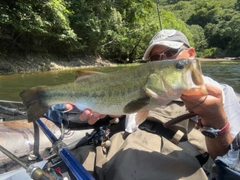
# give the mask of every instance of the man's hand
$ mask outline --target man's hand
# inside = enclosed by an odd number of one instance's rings
[[[82,121],[88,120],[88,123],[92,125],[93,124],[99,120],[100,119],[105,117],[106,115],[101,114],[96,112],[92,112],[90,109],[86,109],[80,114],[79,119]]]
[[[207,126],[214,127],[212,128],[220,129],[224,127],[228,122],[228,120],[223,106],[222,97],[222,91],[218,88],[214,86],[208,84],[206,87],[208,91],[208,95],[206,96],[184,96],[184,95],[181,97],[185,104],[185,105],[190,112],[193,112],[197,114],[201,117],[201,121],[202,125]],[[218,156],[221,156],[227,153],[229,145],[230,145],[233,139],[233,138],[230,133],[230,130],[223,135],[216,138],[209,138],[207,137],[205,138],[208,151],[211,157],[214,159]]]
[[[90,109],[86,109],[80,114],[79,119],[79,120],[83,121],[88,120],[88,123],[92,125],[93,124],[98,120],[105,117],[106,115],[101,114],[96,112],[92,112]],[[66,105],[66,109],[71,110],[75,107],[71,104],[67,103]]]
[[[227,122],[227,120],[223,105],[222,90],[217,87],[207,84],[206,83],[207,92],[208,90],[208,95],[204,96],[190,96],[182,95],[181,99],[182,99],[185,104],[186,108],[191,112],[193,112],[197,114],[201,117],[203,125],[210,126],[217,128],[221,128],[225,126]]]

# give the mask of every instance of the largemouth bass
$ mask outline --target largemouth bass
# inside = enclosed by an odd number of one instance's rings
[[[103,114],[120,115],[138,112],[144,114],[148,113],[148,111],[157,107],[166,105],[173,100],[179,98],[182,94],[191,95],[204,95],[207,93],[205,88],[200,65],[199,60],[181,59],[176,60],[168,60],[144,63],[145,64],[109,73],[100,73],[93,75],[89,75],[78,78],[75,82],[54,86],[42,86],[34,87],[23,91],[19,94],[22,100],[27,109],[27,113],[28,121],[31,122],[43,116],[44,114],[52,105],[57,104],[68,103],[72,104],[81,110],[88,108],[95,112]]]

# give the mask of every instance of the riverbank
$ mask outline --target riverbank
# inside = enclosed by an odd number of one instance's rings
[[[0,74],[24,73],[36,72],[40,71],[61,70],[77,68],[82,67],[86,68],[89,67],[96,67],[111,66],[115,66],[115,64],[107,60],[103,60],[101,57],[87,56],[80,56],[62,57],[60,58],[56,56],[47,54],[48,55],[33,55],[21,56],[17,55],[9,57],[0,57]]]
[[[60,57],[62,58],[52,55],[48,55],[50,54],[42,55],[44,54],[39,55],[33,54],[35,55],[29,55],[25,56],[19,55],[14,55],[6,57],[0,57],[0,74],[26,73],[44,71],[59,70],[72,69],[81,67],[85,68],[90,67],[97,67],[116,66],[116,63],[113,63],[107,60],[102,59],[101,57],[89,56],[82,56]],[[198,58],[201,61],[233,61],[233,59],[229,58],[216,59]]]
[[[231,57],[228,57],[224,58],[196,58],[200,61],[204,61],[217,62],[223,62],[224,60],[224,62],[239,61],[240,59],[240,58]]]

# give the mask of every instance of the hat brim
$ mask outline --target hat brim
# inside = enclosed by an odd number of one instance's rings
[[[160,42],[152,43],[147,49],[144,54],[143,59],[144,60],[148,60],[150,56],[150,54],[154,46],[159,45],[165,46],[173,49],[178,49],[185,43],[180,42],[166,41],[162,41]]]

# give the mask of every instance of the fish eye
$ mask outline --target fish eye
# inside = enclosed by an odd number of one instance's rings
[[[180,70],[184,68],[184,64],[181,62],[177,62],[176,67],[176,69]]]

